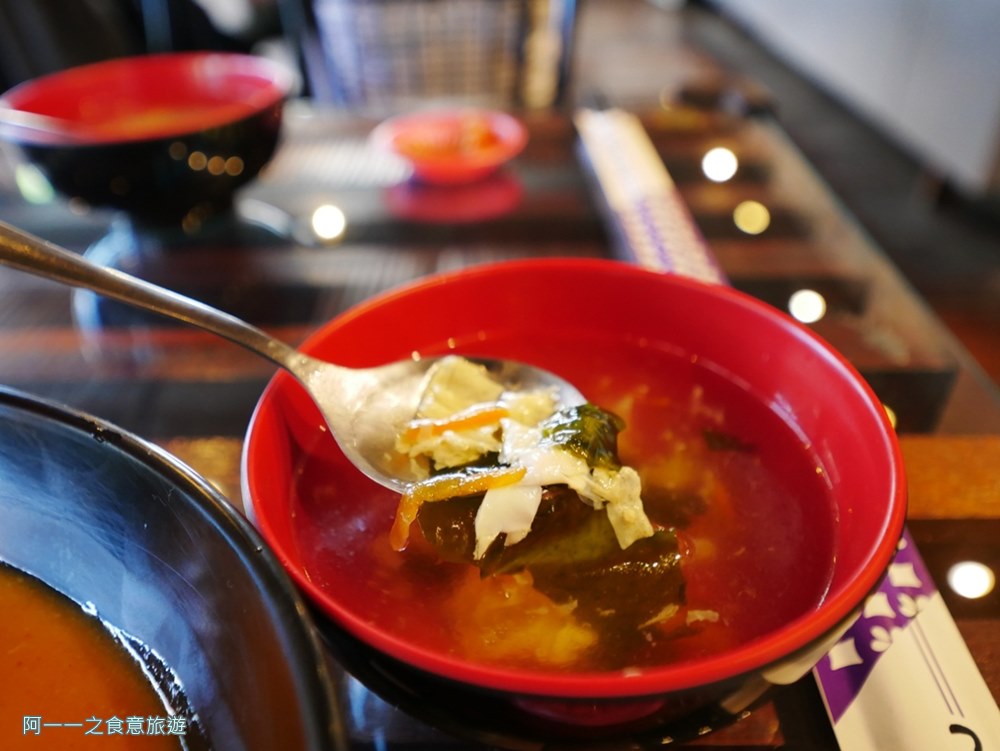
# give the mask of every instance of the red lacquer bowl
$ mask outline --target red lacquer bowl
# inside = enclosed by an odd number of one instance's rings
[[[897,442],[880,402],[853,368],[813,333],[774,309],[737,291],[612,261],[560,259],[503,263],[430,278],[366,302],[326,325],[306,342],[304,351],[349,366],[369,366],[419,353],[459,352],[516,359],[549,368],[588,390],[600,388],[603,377],[647,368],[654,381],[663,358],[683,369],[695,364],[725,378],[739,398],[788,427],[791,442],[771,444],[773,461],[792,470],[808,455],[809,471],[819,477],[816,496],[804,495],[803,505],[829,502],[832,512],[828,576],[820,601],[782,621],[766,633],[713,654],[642,669],[571,673],[477,664],[411,639],[406,634],[443,628],[421,612],[420,596],[401,597],[377,566],[397,554],[377,542],[387,536],[398,497],[358,474],[324,433],[320,415],[289,376],[279,373],[264,392],[249,428],[244,451],[244,501],[254,522],[337,636],[351,641],[341,653],[368,666],[396,687],[430,683],[448,699],[435,708],[460,707],[497,732],[526,738],[603,737],[668,728],[672,738],[681,736],[681,726],[701,730],[743,715],[774,685],[793,683],[815,665],[848,625],[891,561],[905,520],[905,484]],[[793,559],[773,580],[774,585],[811,578],[815,565]],[[787,539],[820,548],[820,530],[806,526]],[[389,621],[411,616],[418,620],[402,631]]]
[[[194,211],[206,216],[230,205],[234,191],[257,175],[273,154],[280,133],[283,103],[294,83],[288,69],[258,56],[210,52],[185,52],[121,58],[77,67],[21,83],[0,97],[0,107],[13,111],[23,124],[33,119],[65,131],[65,137],[27,126],[3,129],[6,138],[18,144],[28,159],[35,163],[62,194],[96,205],[124,209],[137,219],[153,223],[173,223]]]
[[[528,140],[527,129],[516,117],[500,111],[471,109],[441,109],[399,116],[383,122],[373,131],[372,140],[379,147],[397,154],[409,162],[418,181],[441,185],[469,183],[485,178],[522,151]]]

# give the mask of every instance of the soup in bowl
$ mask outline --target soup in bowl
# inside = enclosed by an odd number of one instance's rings
[[[464,703],[487,707],[480,719],[526,737],[615,737],[626,732],[705,725],[743,715],[774,685],[792,683],[806,673],[845,629],[891,560],[905,517],[905,490],[897,442],[881,404],[854,369],[824,342],[790,318],[736,291],[613,261],[561,260],[510,262],[429,278],[364,303],[320,329],[302,348],[309,353],[357,368],[411,356],[438,354],[511,358],[547,368],[575,383],[590,403],[586,410],[538,422],[542,443],[585,444],[590,457],[579,482],[572,469],[549,475],[520,535],[510,525],[495,539],[479,540],[493,486],[458,482],[406,512],[399,495],[374,484],[350,466],[324,428],[318,412],[289,376],[277,375],[260,400],[244,446],[244,500],[252,519],[322,616],[345,655],[359,648],[409,686],[429,682]],[[429,483],[441,487],[443,475],[507,477],[500,483],[523,489],[526,481],[512,474],[503,437],[486,427],[497,446],[448,469],[439,455],[431,460]],[[623,541],[613,515],[634,517],[632,505],[615,511],[615,490],[595,503],[592,487],[618,488],[626,467],[638,479],[645,532]],[[461,417],[415,422],[416,427],[458,433],[491,413],[481,410]]]

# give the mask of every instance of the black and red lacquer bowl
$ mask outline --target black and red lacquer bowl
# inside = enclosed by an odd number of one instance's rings
[[[735,290],[611,261],[559,259],[510,262],[427,278],[364,303],[322,327],[303,345],[306,352],[349,366],[369,366],[418,354],[450,352],[521,360],[555,371],[588,391],[599,390],[603,378],[627,377],[630,370],[665,361],[678,368],[700,367],[725,378],[741,397],[786,426],[794,438],[774,461],[792,467],[806,455],[822,489],[803,497],[802,505],[828,504],[832,518],[826,575],[817,601],[760,635],[714,653],[636,669],[578,672],[535,670],[470,661],[453,649],[428,647],[417,635],[449,627],[423,610],[419,590],[400,594],[378,566],[395,555],[386,540],[399,496],[359,475],[324,431],[319,413],[291,378],[280,373],[262,394],[244,448],[244,501],[256,525],[326,623],[332,646],[372,685],[394,694],[393,700],[446,725],[457,714],[492,738],[607,741],[650,733],[663,739],[702,732],[745,715],[776,685],[791,684],[806,674],[838,639],[881,579],[895,551],[905,518],[905,483],[895,434],[879,400],[849,363],[816,335],[780,312]],[[793,560],[771,581],[775,593],[816,568]],[[806,525],[785,539],[815,540],[819,546],[819,529]],[[396,628],[393,621],[409,617],[409,630]],[[758,607],[776,607],[765,592]],[[646,378],[670,377],[653,367]]]
[[[19,146],[25,157],[37,166],[60,193],[92,205],[122,209],[139,222],[150,224],[174,224],[186,218],[192,223],[231,206],[234,191],[254,178],[272,157],[280,136],[283,104],[293,87],[292,73],[278,63],[253,55],[213,52],[180,52],[118,58],[72,68],[20,83],[0,97],[4,137]]]

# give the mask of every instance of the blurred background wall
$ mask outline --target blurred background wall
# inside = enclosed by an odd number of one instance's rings
[[[773,51],[859,111],[961,192],[974,196],[1000,191],[1000,43],[1000,0],[839,0],[830,3],[823,0],[711,0],[711,4],[746,28]]]

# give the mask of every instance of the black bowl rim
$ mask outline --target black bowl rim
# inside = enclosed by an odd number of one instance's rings
[[[71,430],[104,437],[122,452],[188,493],[203,504],[203,509],[223,529],[229,529],[233,538],[248,554],[244,558],[260,579],[267,582],[278,603],[288,603],[275,609],[282,630],[288,637],[288,649],[305,669],[295,672],[296,681],[305,696],[314,697],[309,706],[302,707],[310,750],[327,751],[345,747],[345,741],[338,736],[342,723],[337,713],[333,680],[327,668],[327,655],[323,640],[301,595],[267,543],[245,517],[205,479],[178,458],[156,445],[107,421],[59,402],[0,384],[0,405],[62,425]]]

